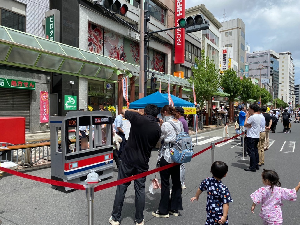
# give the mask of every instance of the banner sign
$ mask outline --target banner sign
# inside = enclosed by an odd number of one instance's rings
[[[55,26],[54,25],[54,15],[52,15],[46,18],[45,30],[46,38],[47,39],[54,41],[55,40],[54,37],[55,32],[54,31]]]
[[[0,78],[0,88],[13,88],[20,89],[35,90],[35,82],[33,81],[25,81],[21,80],[11,79]]]
[[[48,92],[44,91],[41,91],[40,94],[40,123],[45,123],[49,122],[49,96]]]
[[[171,96],[170,91],[170,87],[171,89],[170,84],[170,77],[169,75],[168,89],[168,96],[169,106],[170,106],[174,107],[174,103]]]
[[[194,82],[192,86],[194,100],[194,104],[197,105],[196,98],[196,96],[194,86]]]
[[[65,95],[64,98],[64,110],[77,110],[77,96],[67,95]]]
[[[128,77],[123,77],[122,80],[122,86],[123,92],[123,96],[127,103],[127,108],[129,108],[128,93]]]
[[[185,60],[185,29],[183,28],[177,28],[179,29],[175,29],[175,58],[174,63],[177,64],[183,64]],[[178,21],[182,18],[185,18],[185,0],[175,0],[175,27],[178,27],[179,25]]]
[[[184,111],[184,114],[188,115],[192,114],[196,114],[196,108],[194,107],[183,107]]]
[[[227,69],[227,50],[225,49],[223,49],[222,65],[222,71],[228,70]]]

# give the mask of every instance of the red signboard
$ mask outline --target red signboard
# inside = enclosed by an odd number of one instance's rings
[[[177,64],[183,64],[184,62],[185,56],[184,58],[185,52],[185,29],[183,28],[177,28],[179,29],[175,29],[175,58],[174,63]],[[185,18],[185,0],[175,0],[175,26],[178,27],[179,25],[178,23],[179,19],[184,18]]]
[[[15,145],[20,144],[24,144],[25,142],[25,118],[23,117],[0,117],[0,127],[5,131],[1,133],[0,138],[0,142],[4,142],[13,144]],[[1,144],[0,146],[1,148]]]
[[[49,96],[48,92],[44,91],[41,91],[40,94],[40,123],[45,123],[49,122]]]

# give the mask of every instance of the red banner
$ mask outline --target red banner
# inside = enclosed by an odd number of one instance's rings
[[[40,123],[45,123],[49,122],[49,96],[48,92],[44,91],[41,91],[40,94]]]
[[[177,64],[183,64],[185,60],[185,29],[183,28],[178,28],[180,29],[175,29],[175,58],[174,63]],[[182,18],[185,18],[185,0],[176,0],[175,3],[175,26],[178,27],[179,25],[178,21]]]

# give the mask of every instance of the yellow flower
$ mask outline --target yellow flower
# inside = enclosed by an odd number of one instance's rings
[[[93,111],[93,107],[89,105],[88,104],[88,109],[89,111]]]

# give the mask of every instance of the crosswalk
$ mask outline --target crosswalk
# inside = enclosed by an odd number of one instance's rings
[[[269,150],[271,147],[282,153],[296,153],[294,152],[297,151],[296,145],[297,147],[296,141],[280,141],[272,139],[270,139],[269,142]],[[197,137],[193,137],[192,140],[194,145],[199,147],[200,146],[210,144],[213,142],[215,143],[223,140],[223,137],[217,136],[214,137],[210,136],[201,136]],[[241,148],[241,145],[240,138],[237,139],[232,139],[222,143],[221,143],[215,146],[218,147],[222,147],[227,146],[231,148],[231,149],[236,148]]]

